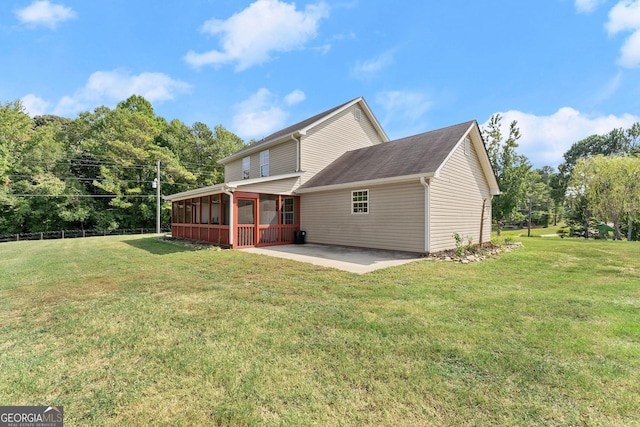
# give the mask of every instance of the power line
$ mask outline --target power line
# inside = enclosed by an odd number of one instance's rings
[[[64,194],[57,195],[47,194],[9,194],[9,196],[18,197],[58,197],[81,198],[154,198],[157,196],[152,194],[150,195],[86,195]]]
[[[52,163],[55,165],[62,165],[74,167],[89,167],[114,166],[120,169],[145,170],[151,171],[153,169],[153,165],[137,165],[125,166],[120,163],[99,161],[89,161],[89,163],[83,160],[82,162],[76,162],[75,159],[66,159],[67,161],[58,161],[54,162],[40,161],[23,161],[22,163],[34,165],[48,165]],[[215,176],[219,172],[206,170],[182,167],[185,171],[203,176]],[[186,165],[196,165],[198,164],[186,163],[181,163],[181,166]],[[170,170],[165,167],[161,168],[166,172]],[[208,166],[200,166],[204,168]]]

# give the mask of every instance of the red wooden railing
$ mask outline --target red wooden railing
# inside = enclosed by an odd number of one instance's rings
[[[236,238],[232,247],[240,247],[263,246],[286,244],[294,243],[294,239],[295,231],[299,230],[299,225],[264,225],[258,226],[258,234],[256,242],[255,231],[256,226],[250,224],[246,224],[236,226]],[[229,226],[222,225],[202,224],[172,224],[172,235],[173,237],[199,241],[222,245],[224,246],[229,245]]]
[[[255,225],[237,225],[237,231],[236,240],[234,243],[234,247],[242,247],[255,246]]]
[[[294,237],[295,231],[299,229],[299,225],[260,225],[258,232],[258,246],[265,245],[289,244],[294,243]]]
[[[214,244],[225,245],[229,245],[229,226],[225,225],[201,224],[172,224],[172,237],[181,238],[206,242]]]

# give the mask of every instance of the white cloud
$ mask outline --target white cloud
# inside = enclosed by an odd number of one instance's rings
[[[47,108],[48,110],[49,103],[43,99],[33,94],[29,94],[20,99],[27,114],[33,117],[46,114]]]
[[[271,59],[272,54],[278,52],[286,52],[303,48],[308,41],[316,37],[320,20],[329,16],[329,7],[323,2],[307,5],[304,10],[297,10],[294,3],[290,4],[279,0],[257,0],[244,10],[235,14],[226,20],[212,19],[206,22],[201,29],[203,33],[220,37],[221,50],[212,50],[204,53],[188,52],[184,59],[189,64],[195,67],[200,67],[206,65],[216,66],[234,63],[237,72],[265,62]]]
[[[625,0],[619,2],[613,7],[609,13],[609,20],[605,26],[609,34],[615,34],[622,31],[632,31],[640,29],[640,0]]]
[[[295,90],[281,99],[266,88],[261,88],[254,94],[247,99],[239,103],[234,106],[234,115],[232,121],[232,125],[235,133],[244,138],[255,138],[260,139],[284,127],[286,121],[290,114],[284,107],[293,105],[303,101],[306,97],[303,91]]]
[[[52,4],[47,0],[42,1],[36,1],[24,8],[16,10],[15,13],[20,21],[23,23],[34,26],[42,26],[54,29],[56,28],[57,24],[74,18],[77,16],[75,11],[69,7],[57,4]]]
[[[640,116],[630,114],[601,116],[590,116],[574,109],[569,107],[563,107],[553,114],[548,116],[538,116],[513,110],[499,113],[502,117],[502,125],[503,135],[508,135],[508,126],[512,121],[516,120],[522,136],[519,142],[518,152],[526,156],[536,168],[546,165],[555,166],[563,162],[563,155],[574,143],[594,134],[604,134],[616,128],[628,128],[634,123],[640,121]],[[480,126],[485,127],[488,121]]]
[[[122,101],[135,94],[143,97],[151,102],[171,100],[176,94],[190,91],[190,87],[187,83],[173,79],[164,74],[147,72],[136,75],[132,75],[122,70],[113,71],[97,71],[92,74],[83,88],[75,92],[73,96],[65,96],[58,103],[54,110],[54,114],[63,115],[73,114],[102,104]]]
[[[366,61],[357,61],[351,72],[352,77],[363,79],[369,78],[385,68],[393,64],[394,60],[394,51],[386,51],[377,57]]]
[[[607,0],[575,0],[575,4],[576,10],[580,13],[589,13],[595,10],[599,5],[604,3]]]
[[[626,68],[636,68],[640,67],[640,30],[637,30],[626,40],[621,48],[621,55],[618,60],[618,64]]]
[[[624,0],[617,3],[611,10],[609,14],[609,19],[605,26],[610,35],[625,31],[630,31],[633,33],[624,41],[618,60],[618,64],[623,67],[630,68],[636,68],[640,67],[640,0]]]
[[[311,48],[312,50],[320,52],[323,55],[325,55],[331,51],[332,47],[333,46],[329,43],[328,43],[315,47]]]
[[[606,84],[595,93],[593,98],[595,103],[599,103],[612,97],[619,89],[622,83],[624,75],[622,71],[618,71],[615,76],[610,79]]]
[[[386,91],[377,94],[375,100],[377,104],[381,105],[385,112],[385,118],[382,120],[383,124],[393,123],[396,125],[399,123],[414,123],[422,119],[425,113],[431,107],[432,103],[425,94],[416,92],[402,91]]]
[[[305,100],[306,96],[304,92],[300,90],[296,89],[289,94],[285,96],[284,100],[285,104],[291,106],[299,103]]]

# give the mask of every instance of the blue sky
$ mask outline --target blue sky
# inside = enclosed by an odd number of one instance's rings
[[[521,132],[520,149],[536,167],[559,164],[570,145],[587,136],[640,122],[640,0],[543,0],[537,1],[319,0],[291,2],[287,0],[153,0],[3,0],[0,6],[0,103],[21,99],[29,115],[56,114],[71,118],[102,105],[112,107],[134,93],[151,100],[158,115],[190,124],[200,120],[212,127],[220,123],[246,140],[262,136],[362,95],[391,138],[398,138],[474,119],[483,126],[494,112],[502,114],[504,126],[517,119]]]

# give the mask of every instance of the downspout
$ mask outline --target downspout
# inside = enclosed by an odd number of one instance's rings
[[[425,254],[430,254],[430,184],[430,178],[420,177],[420,182],[425,189],[425,207],[424,211],[425,217],[425,221],[424,228],[425,226],[424,237],[424,242]]]
[[[225,185],[221,188],[223,193],[229,196],[229,205],[230,203],[229,210],[229,246],[233,248],[234,238],[234,227],[233,220],[234,216],[233,199],[233,193],[229,191],[228,187],[229,186]]]
[[[299,172],[300,170],[301,165],[300,152],[300,146],[301,142],[299,138],[296,138],[294,133],[293,132],[290,136],[292,140],[296,141],[296,170],[294,171]]]

